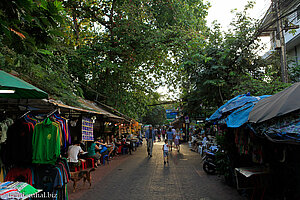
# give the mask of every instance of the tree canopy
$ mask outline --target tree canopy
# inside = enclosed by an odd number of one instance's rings
[[[225,32],[220,30],[220,25],[215,21],[214,27],[210,29],[205,45],[202,41],[195,49],[189,48],[183,57],[182,68],[181,72],[183,77],[182,84],[183,91],[182,95],[184,112],[188,113],[193,117],[205,117],[213,112],[216,108],[221,106],[228,100],[239,94],[245,94],[249,92],[253,95],[273,94],[287,87],[290,84],[284,84],[279,81],[280,76],[278,68],[279,63],[272,60],[263,60],[259,54],[262,48],[259,44],[260,40],[257,36],[257,32],[259,25],[258,21],[248,16],[248,10],[253,7],[253,2],[249,2],[243,11],[239,12],[235,11],[235,17],[231,23],[231,29]]]
[[[156,109],[160,112],[162,108],[158,107],[149,109],[148,105],[152,102],[157,88],[164,85],[177,89],[182,92],[183,110],[191,116],[201,114],[202,110],[209,109],[219,106],[236,94],[250,91],[255,96],[267,91],[271,94],[285,87],[278,79],[279,69],[275,61],[267,61],[258,56],[259,47],[256,35],[258,23],[247,16],[247,10],[253,7],[252,1],[247,5],[244,11],[236,13],[236,17],[232,22],[232,29],[227,32],[221,31],[219,24],[215,23],[213,28],[207,27],[205,18],[210,4],[202,0],[58,0],[19,0],[15,1],[3,0],[0,3],[0,58],[1,68],[7,71],[13,70],[19,73],[21,77],[48,92],[52,96],[72,105],[76,104],[76,95],[113,106],[121,112],[136,119],[140,119]]]

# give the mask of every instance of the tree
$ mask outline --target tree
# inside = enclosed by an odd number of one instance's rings
[[[154,105],[159,103],[160,101],[161,95],[157,93],[154,93],[148,96],[149,102],[146,113],[145,114],[142,118],[141,122],[145,124],[158,125],[163,125],[166,121],[167,120],[166,116],[166,112],[165,108],[161,105],[151,106],[149,105]]]
[[[68,62],[70,71],[75,81],[79,83],[81,87],[77,91],[82,95],[90,99],[95,99],[115,107],[122,112],[135,117],[142,117],[147,109],[147,96],[152,94],[155,89],[165,80],[169,84],[176,84],[177,77],[173,75],[178,69],[177,60],[181,56],[183,47],[186,48],[187,42],[193,39],[193,35],[200,34],[206,30],[204,17],[206,16],[208,6],[200,0],[194,1],[188,0],[182,1],[138,0],[116,1],[118,0],[100,1],[65,1],[65,5],[68,15],[71,20],[68,32],[73,33],[72,40],[76,39],[76,50],[73,54],[69,56]]]
[[[215,23],[206,40],[207,44],[199,43],[199,48],[192,51],[187,51],[186,55],[183,59],[182,66],[183,72],[185,79],[182,83],[183,87],[184,110],[196,117],[203,116],[203,112],[209,113],[225,103],[229,99],[238,94],[242,94],[251,91],[251,95],[260,95],[264,92],[271,92],[267,94],[273,94],[287,86],[286,84],[281,84],[278,80],[278,74],[275,73],[277,66],[270,62],[261,58],[258,53],[261,49],[259,46],[259,40],[257,37],[258,22],[248,16],[247,11],[253,7],[253,1],[249,3],[242,12],[236,12],[236,15],[231,24],[231,29],[227,32],[223,33],[220,29],[219,24]]]
[[[188,49],[195,36],[200,40],[206,31],[205,18],[209,6],[201,0],[168,0],[164,1],[158,0],[108,0],[104,1],[96,0],[80,0],[76,1],[70,0],[41,0],[37,1],[29,0],[10,1],[5,0],[0,3],[0,18],[1,22],[0,33],[0,59],[1,65],[7,71],[14,70],[20,73],[22,77],[48,92],[53,96],[62,100],[66,103],[76,104],[76,95],[113,106],[123,113],[136,118],[142,117],[146,113],[149,99],[157,87],[163,83],[176,85],[179,76],[173,76],[178,69],[178,64],[183,53],[183,49]]]
[[[70,49],[63,43],[63,28],[65,24],[65,13],[62,3],[58,1],[52,1],[42,0],[38,1],[26,0],[13,1],[7,0],[0,1],[0,18],[1,22],[0,29],[0,57],[1,69],[8,71],[13,70],[19,73],[22,78],[44,90],[51,94],[51,96],[63,98],[63,100],[76,102],[73,96],[73,83],[69,73],[66,56]]]

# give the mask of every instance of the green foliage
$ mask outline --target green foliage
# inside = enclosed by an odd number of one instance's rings
[[[166,121],[166,113],[165,109],[161,106],[155,106],[147,111],[146,115],[143,117],[142,121],[144,124],[159,125],[163,125]]]
[[[222,151],[221,149],[217,152],[216,153],[216,161],[217,171],[219,175],[229,176],[230,169],[230,165],[231,165],[230,161],[227,155],[228,151],[224,150],[228,144],[226,141],[226,133],[224,133],[216,136],[217,142],[217,143],[221,148],[222,146]]]
[[[232,11],[236,14],[231,23],[231,29],[226,32],[221,32],[220,25],[215,22],[213,28],[207,33],[206,43],[198,42],[198,48],[186,50],[181,66],[183,79],[181,83],[182,87],[183,108],[185,112],[194,117],[206,117],[214,110],[222,105],[228,100],[239,94],[244,94],[248,92],[252,95],[275,94],[291,84],[284,84],[280,82],[280,72],[278,64],[277,55],[275,55],[275,59],[269,61],[261,58],[258,54],[262,49],[259,46],[259,39],[257,39],[257,30],[259,25],[258,21],[249,17],[247,13],[253,6],[253,2],[249,2],[242,12]]]
[[[143,124],[159,125],[163,125],[166,121],[166,111],[164,107],[160,105],[155,105],[157,106],[147,106],[145,114],[142,118],[141,120]],[[152,93],[151,95],[147,95],[148,103],[149,103],[148,105],[158,104],[160,101],[161,95],[158,93]]]
[[[197,48],[198,42],[204,43],[206,28],[204,19],[207,14],[208,5],[201,0],[168,0],[164,1],[158,0],[109,0],[105,1],[95,0],[62,1],[56,0],[20,0],[16,1],[2,0],[0,4],[0,59],[1,69],[8,71],[13,70],[19,72],[23,78],[51,94],[53,96],[73,105],[77,103],[74,94],[82,97],[103,102],[116,108],[121,112],[137,119],[143,117],[146,113],[154,91],[162,84],[172,84],[176,86],[180,76],[174,76],[174,72],[178,72],[178,64],[183,54],[182,49],[192,49]]]
[[[209,7],[200,0],[196,1],[187,0],[183,1],[176,0],[174,1],[146,0],[133,0],[119,1],[115,0],[105,1],[94,1],[82,0],[80,1],[65,1],[64,4],[69,16],[73,18],[69,23],[67,31],[71,36],[68,42],[70,44],[75,41],[76,50],[73,54],[69,56],[69,69],[75,80],[81,85],[82,91],[82,95],[91,99],[96,99],[112,106],[130,116],[137,118],[141,118],[147,111],[149,102],[149,98],[153,93],[162,83],[176,85],[177,77],[173,75],[178,69],[177,61],[183,47],[187,49],[186,42],[192,39],[194,34],[205,27],[204,18],[207,13],[206,9]]]

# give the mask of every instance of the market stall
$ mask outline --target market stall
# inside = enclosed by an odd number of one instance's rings
[[[248,195],[255,199],[258,198],[263,199],[266,195],[270,198],[276,198],[280,197],[290,199],[299,199],[300,180],[299,165],[299,156],[300,150],[299,145],[299,137],[300,104],[299,82],[289,88],[272,96],[252,97],[245,95],[239,96],[230,100],[216,111],[207,121],[217,124],[221,127],[223,133],[219,137],[219,141],[225,153],[220,155],[219,159],[223,159],[225,165],[219,166],[221,173],[226,175],[231,174],[231,183],[235,184],[240,191],[251,191]],[[249,190],[240,190],[247,188]]]

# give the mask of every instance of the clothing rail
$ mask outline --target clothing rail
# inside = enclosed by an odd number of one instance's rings
[[[46,118],[50,117],[52,115],[56,112],[58,111],[57,107],[56,109],[47,114]]]
[[[31,110],[28,111],[18,118],[21,119],[22,118],[31,112]]]

